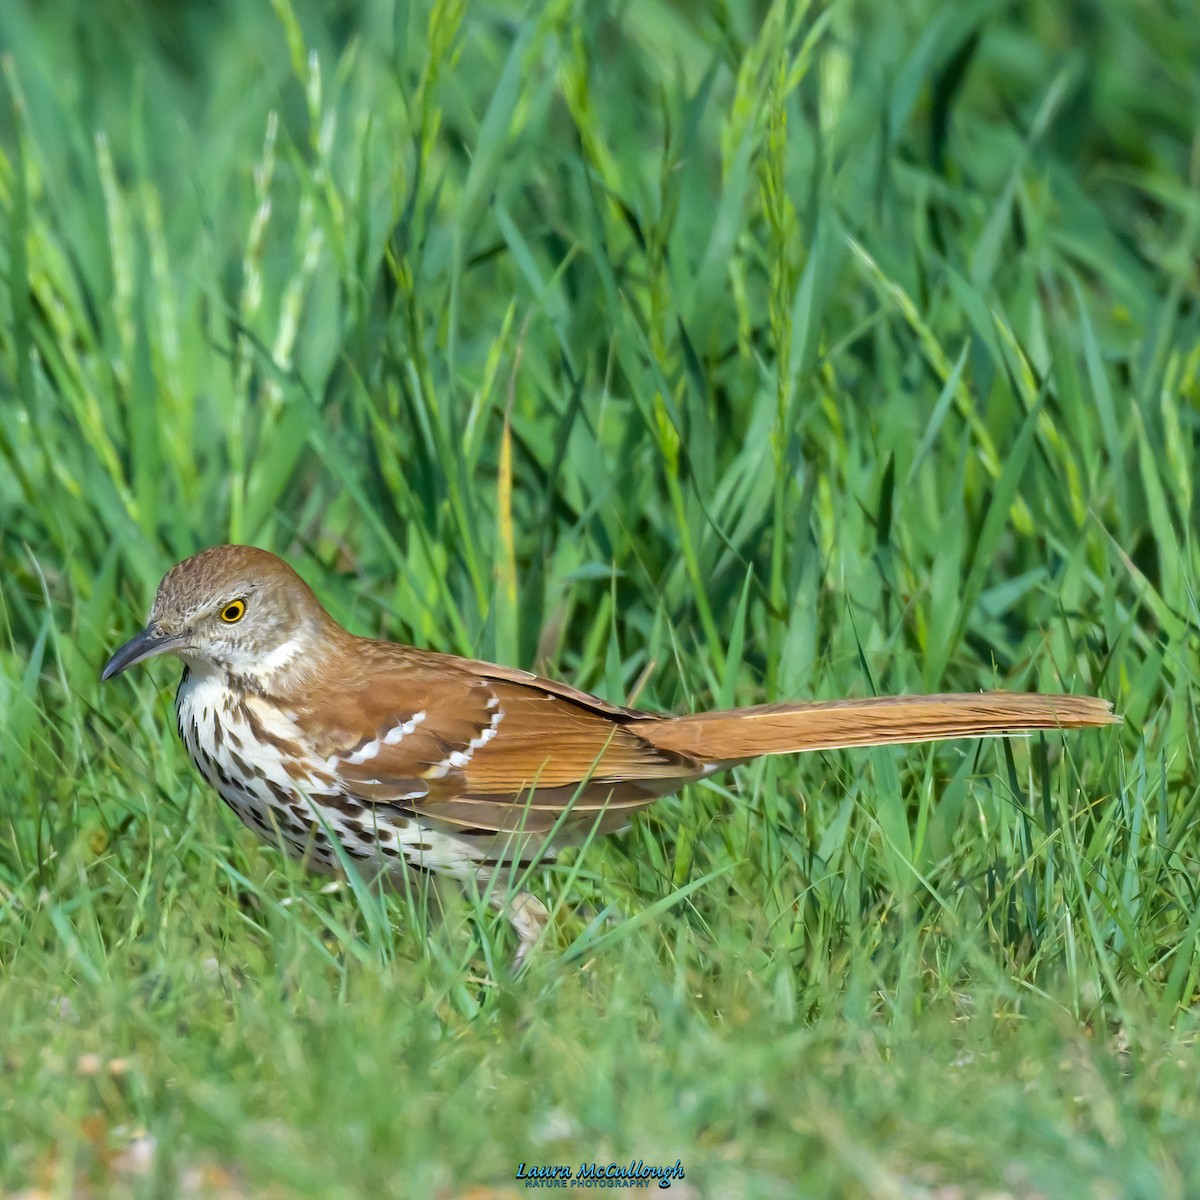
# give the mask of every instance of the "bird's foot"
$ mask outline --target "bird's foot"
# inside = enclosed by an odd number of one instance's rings
[[[519,944],[514,964],[515,973],[521,971],[531,950],[540,938],[549,921],[549,913],[543,903],[530,893],[522,892],[511,896],[494,896],[490,902],[493,908],[501,913],[509,920],[518,936]]]

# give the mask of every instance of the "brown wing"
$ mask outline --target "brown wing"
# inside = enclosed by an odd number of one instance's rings
[[[629,812],[707,772],[692,755],[657,748],[637,732],[649,715],[621,708],[564,685],[495,665],[369,642],[359,659],[368,665],[359,679],[341,680],[304,704],[307,728],[325,731],[317,747],[342,788],[363,800],[400,806],[453,826],[475,830],[543,832],[553,826],[569,804],[573,816],[593,820],[597,811]]]

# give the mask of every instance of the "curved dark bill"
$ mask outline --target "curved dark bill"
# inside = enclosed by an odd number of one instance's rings
[[[103,669],[101,680],[106,681],[133,665],[156,655],[175,649],[179,639],[166,636],[151,625],[137,634],[116,651]]]

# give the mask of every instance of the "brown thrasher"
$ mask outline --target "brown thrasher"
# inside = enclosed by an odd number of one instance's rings
[[[496,875],[501,864],[526,865],[591,832],[610,832],[625,825],[631,813],[690,782],[760,755],[1106,725],[1118,720],[1108,702],[1097,698],[996,692],[774,704],[678,717],[625,708],[525,671],[351,635],[330,617],[307,585],[284,561],[259,548],[226,545],[208,549],[171,568],[159,586],[147,626],[114,654],[101,674],[104,681],[150,656],[174,652],[186,663],[176,699],[178,732],[200,773],[242,820],[316,870],[336,873],[342,861],[331,842],[374,874],[402,878],[405,867],[483,883],[493,907],[507,914],[520,938],[519,963],[548,918],[543,904],[527,893],[508,895]]]

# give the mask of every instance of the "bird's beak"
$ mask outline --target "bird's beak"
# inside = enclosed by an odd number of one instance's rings
[[[157,655],[177,649],[183,640],[178,636],[169,636],[152,624],[136,635],[117,650],[109,660],[102,672],[101,680],[106,681],[131,666]]]

